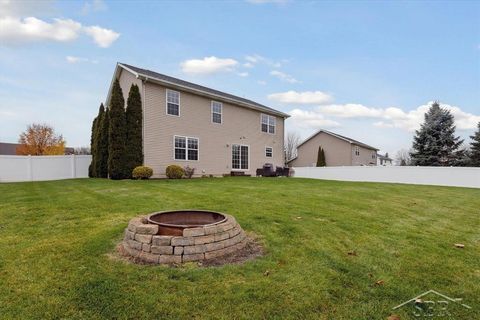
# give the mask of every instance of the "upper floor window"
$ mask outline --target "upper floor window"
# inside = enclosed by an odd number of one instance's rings
[[[180,114],[180,93],[176,91],[171,90],[167,90],[167,96],[166,94],[167,102],[167,114],[170,115],[179,116]]]
[[[219,102],[213,101],[212,100],[211,106],[212,118],[212,122],[221,124],[222,122],[222,114],[223,104]]]
[[[266,147],[265,150],[265,156],[270,158],[273,157],[273,148],[271,147]]]
[[[268,115],[264,114],[261,114],[261,131],[264,132],[272,134],[276,133],[275,132],[276,122],[276,118],[273,116]]]
[[[355,155],[358,156],[360,155],[360,150],[358,146],[355,146]]]
[[[198,138],[179,136],[174,136],[174,160],[191,160],[195,161],[198,160],[198,156],[199,146]]]
[[[372,159],[375,159],[376,157],[376,153],[372,153]]]

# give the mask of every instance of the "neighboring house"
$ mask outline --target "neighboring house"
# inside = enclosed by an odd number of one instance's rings
[[[220,175],[236,171],[252,174],[266,163],[271,163],[277,166],[284,166],[284,121],[289,115],[253,101],[158,73],[118,62],[112,80],[118,79],[123,92],[126,104],[131,84],[138,84],[141,93],[143,113],[143,141],[144,165],[151,167],[154,172],[154,177],[164,177],[166,166],[173,164],[195,168],[195,175]],[[107,96],[106,105],[110,105],[111,85]]]
[[[17,143],[6,143],[0,142],[0,155],[17,155],[16,152],[17,147],[18,147],[21,145]],[[66,147],[65,150],[65,155],[69,155],[74,154],[74,148]]]
[[[346,166],[377,165],[377,160],[376,158],[378,149],[353,139],[325,130],[320,130],[300,144],[297,148],[297,156],[288,162],[289,167],[307,167],[316,166],[318,154],[318,150],[320,146],[324,149],[324,152],[327,166]]]
[[[377,165],[384,166],[392,166],[393,164],[393,159],[389,158],[388,153],[387,153],[384,155],[378,154],[377,152]]]

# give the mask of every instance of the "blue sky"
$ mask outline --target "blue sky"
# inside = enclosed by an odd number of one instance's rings
[[[375,146],[392,155],[400,148],[410,148],[413,131],[421,121],[429,101],[438,100],[451,110],[457,120],[458,134],[464,137],[471,135],[480,118],[480,3],[472,1],[398,2],[360,1],[326,2],[304,1],[175,1],[141,2],[75,1],[14,2],[9,0],[0,2],[0,141],[15,142],[26,125],[33,122],[49,123],[64,136],[69,146],[84,146],[89,144],[91,122],[106,94],[115,65],[118,61],[146,68],[252,99],[291,114],[286,127],[304,137],[323,127]]]

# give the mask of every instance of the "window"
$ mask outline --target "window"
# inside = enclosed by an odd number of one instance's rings
[[[261,131],[264,132],[268,133],[273,134],[275,133],[276,119],[274,116],[264,115],[266,114],[261,114]]]
[[[265,150],[265,155],[266,157],[270,157],[270,159],[273,155],[273,148],[271,147],[266,147]]]
[[[170,115],[179,116],[180,114],[180,93],[176,91],[168,90],[167,91],[167,114]]]
[[[223,107],[222,103],[214,101],[212,101],[211,106],[212,118],[212,122],[221,124],[222,122],[222,111]]]
[[[243,170],[248,170],[249,166],[249,146],[245,145],[238,145],[234,144],[233,146],[232,144],[232,169]]]
[[[358,146],[355,146],[355,155],[358,156],[360,155],[360,150]]]
[[[372,153],[372,159],[375,159],[376,157],[376,153]]]
[[[174,136],[174,160],[191,160],[195,161],[198,160],[198,151],[199,147],[198,138],[187,137],[179,136]]]

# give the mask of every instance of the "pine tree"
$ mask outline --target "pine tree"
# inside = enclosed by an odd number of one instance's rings
[[[478,130],[475,132],[473,136],[469,136],[472,140],[470,144],[471,148],[469,155],[469,165],[477,167],[480,167],[480,121],[477,126]]]
[[[127,177],[126,171],[125,158],[126,124],[123,93],[117,78],[114,83],[111,94],[109,110],[109,121],[108,142],[109,146],[108,169],[108,174],[111,179],[123,179]]]
[[[94,141],[93,146],[94,154],[93,152],[91,153],[95,155],[94,158],[92,156],[92,162],[94,166],[95,176],[96,177],[100,177],[100,166],[101,166],[100,162],[101,160],[100,156],[101,150],[100,141],[102,133],[102,125],[104,120],[105,110],[103,103],[101,103],[96,121],[94,136]]]
[[[130,176],[134,168],[143,164],[142,135],[142,105],[140,93],[138,86],[136,84],[132,84],[129,92],[129,96],[127,101],[126,116],[127,131],[126,136],[126,165],[127,171]]]
[[[318,149],[317,162],[316,166],[319,167],[325,167],[326,165],[326,163],[324,151],[322,147],[320,145]]]
[[[90,178],[97,177],[97,175],[95,165],[96,154],[95,150],[95,146],[96,142],[95,140],[97,128],[98,117],[95,117],[92,123],[90,148],[91,150],[92,160],[89,166],[88,172]]]
[[[109,137],[109,112],[108,107],[105,111],[104,115],[98,129],[99,134],[98,139],[98,152],[97,152],[99,159],[98,161],[99,165],[97,168],[98,173],[98,177],[103,178],[108,178],[108,159],[109,151],[108,147],[109,145],[108,141]]]
[[[464,150],[459,149],[463,141],[455,133],[454,117],[448,110],[441,108],[438,102],[434,102],[425,115],[425,119],[419,130],[416,130],[416,134],[413,143],[413,148],[411,154],[412,165],[425,166],[454,166],[459,164],[464,157]]]

